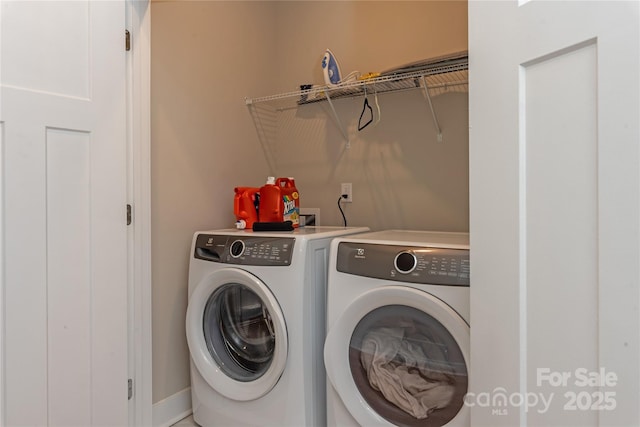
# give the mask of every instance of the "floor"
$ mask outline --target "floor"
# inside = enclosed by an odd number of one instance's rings
[[[194,422],[193,417],[191,414],[189,417],[185,418],[174,424],[173,425],[172,427],[199,427],[199,425]]]

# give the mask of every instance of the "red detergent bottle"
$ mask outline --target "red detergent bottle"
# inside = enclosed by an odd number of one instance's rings
[[[236,217],[236,228],[241,229],[246,229],[244,228],[252,229],[253,223],[258,221],[258,211],[257,213],[258,196],[260,189],[252,187],[235,187],[234,190],[235,194],[234,199],[234,213]]]
[[[298,228],[300,224],[300,200],[299,193],[295,185],[294,177],[288,177],[286,178],[278,178],[275,183],[280,189],[281,196],[283,201],[283,221],[291,221],[294,228]]]
[[[276,185],[275,177],[268,177],[265,185],[260,188],[259,213],[259,222],[283,222],[283,203],[280,186]]]

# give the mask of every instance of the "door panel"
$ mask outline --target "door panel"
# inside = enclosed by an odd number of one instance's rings
[[[598,372],[598,350],[596,338],[598,320],[594,313],[598,313],[597,246],[598,217],[597,206],[597,172],[596,101],[597,92],[596,65],[596,44],[591,43],[560,51],[523,65],[521,85],[525,87],[521,115],[525,136],[520,147],[525,159],[521,192],[524,199],[526,222],[526,274],[526,310],[527,315],[526,352],[528,383],[536,386],[538,367],[547,367],[553,371],[572,372],[577,368],[584,368],[591,372]],[[532,425],[543,424],[550,416],[559,425],[595,425],[598,417],[596,411],[566,411],[562,405],[553,405],[543,415],[534,410],[527,418]],[[549,396],[557,388],[545,382],[545,386],[535,388]],[[586,387],[580,390],[591,395],[599,389]],[[566,346],[567,336],[571,336],[571,345]],[[562,347],[560,354],[549,350]],[[571,301],[571,310],[566,306]]]
[[[6,2],[7,19],[3,20],[3,33],[9,35],[13,41],[20,39],[19,43],[4,43],[2,47],[3,56],[8,59],[19,58],[21,67],[8,66],[4,68],[2,77],[3,85],[15,87],[24,90],[53,93],[65,96],[87,99],[90,97],[91,72],[90,55],[90,7],[88,2],[74,2],[64,5],[64,13],[60,13],[61,2],[29,2],[19,5]],[[37,23],[38,31],[34,31],[34,23]]]
[[[640,9],[637,2],[586,1],[582,2],[469,2],[470,73],[470,217],[473,281],[471,292],[472,365],[483,369],[470,371],[471,392],[493,397],[499,388],[514,398],[502,406],[476,403],[472,410],[472,425],[590,426],[594,425],[640,425],[637,403],[640,397],[640,350],[638,341],[640,290],[639,176],[638,172],[640,97],[639,83]],[[532,396],[539,398],[531,407],[513,402]],[[597,380],[584,382],[585,375]]]
[[[49,419],[52,425],[78,425],[90,419],[90,394],[82,394],[75,397],[76,411],[66,413],[68,395],[55,392],[59,390],[86,390],[90,388],[91,378],[91,355],[90,350],[91,326],[91,293],[89,288],[91,269],[91,248],[90,133],[57,129],[46,129],[46,214],[47,282],[52,285],[47,287],[47,317],[48,365],[55,368],[48,373]],[[72,310],[68,305],[71,301],[74,306]]]
[[[31,2],[3,1],[1,5],[3,161],[4,178],[4,297],[5,324],[4,371],[5,425],[27,425],[78,426],[127,424],[127,276],[125,207],[126,203],[126,131],[124,24],[124,1]]]

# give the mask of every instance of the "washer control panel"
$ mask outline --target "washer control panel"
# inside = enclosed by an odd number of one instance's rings
[[[291,264],[295,238],[285,237],[237,236],[231,235],[199,234],[197,237],[194,252],[194,257],[208,261],[232,264],[268,266],[287,266]]]
[[[470,272],[469,249],[454,249],[431,247],[412,247],[392,245],[346,242],[342,242],[338,244],[337,261],[337,270],[344,273],[362,276],[397,281],[424,284],[464,286],[470,286]]]

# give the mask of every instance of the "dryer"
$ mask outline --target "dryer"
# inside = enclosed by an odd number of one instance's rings
[[[191,389],[194,421],[203,426],[307,426],[326,425],[325,376],[322,360],[322,348],[325,334],[326,290],[330,242],[334,237],[367,231],[368,228],[306,227],[290,232],[255,232],[248,230],[225,230],[196,232],[193,238],[189,271],[189,295],[186,322],[186,333],[191,362]]]
[[[470,335],[469,318],[469,287],[470,283],[469,238],[468,233],[452,233],[390,230],[337,238],[332,242],[327,305],[327,337],[325,342],[324,357],[327,376],[327,422],[329,426],[388,426],[392,425],[432,427],[449,426],[469,426],[469,408],[463,404],[468,385]]]

